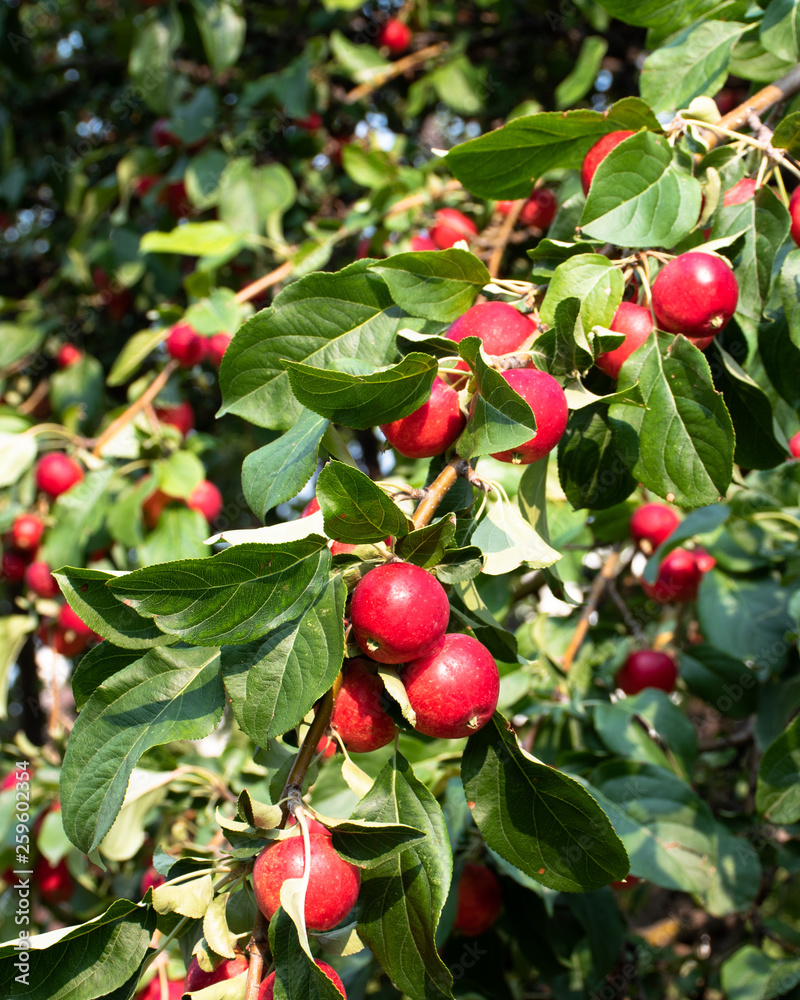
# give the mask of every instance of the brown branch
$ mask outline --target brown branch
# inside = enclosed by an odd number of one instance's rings
[[[173,359],[168,362],[164,368],[143,393],[118,417],[113,421],[97,439],[92,454],[96,457],[100,457],[103,447],[142,410],[151,403],[166,384],[173,373],[179,366],[177,360]]]
[[[264,290],[278,283],[290,275],[294,267],[294,260],[287,260],[277,268],[241,289],[235,296],[235,300],[240,303],[248,301],[256,297]]]
[[[268,927],[269,923],[259,909],[255,920],[252,933],[246,949],[249,955],[249,963],[245,991],[245,1000],[257,1000],[263,973],[264,963],[264,953],[268,948]]]
[[[354,88],[345,95],[345,102],[351,104],[359,101],[390,80],[408,70],[413,69],[430,58],[437,56],[447,50],[450,45],[446,42],[440,42],[428,46],[420,50],[402,58],[393,63],[373,79]]]
[[[724,116],[715,124],[723,128],[735,131],[747,124],[751,114],[761,115],[775,104],[800,92],[800,63],[788,73],[775,82],[768,85]],[[727,137],[708,131],[703,135],[710,150],[725,141]]]
[[[615,549],[610,554],[593,582],[588,600],[582,612],[575,630],[562,660],[562,666],[565,671],[569,671],[577,653],[589,629],[589,619],[595,611],[608,581],[614,578],[619,571],[619,563],[620,555],[619,550]]]
[[[504,252],[523,207],[527,199],[519,199],[513,202],[511,209],[504,220],[487,266],[490,275],[493,279],[498,276]]]
[[[17,413],[24,415],[33,412],[37,407],[47,396],[49,392],[49,379],[42,379],[35,387],[27,399],[17,407]]]
[[[420,502],[415,511],[412,518],[415,528],[421,528],[430,522],[437,508],[446,494],[460,477],[467,476],[467,471],[470,467],[467,461],[458,456],[449,462],[427,489],[424,499]]]

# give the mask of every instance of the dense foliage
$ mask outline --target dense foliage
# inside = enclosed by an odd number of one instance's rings
[[[527,2],[245,5],[229,0],[0,6],[0,532],[0,724],[4,759],[0,806],[0,993],[37,1000],[178,1000],[184,990],[205,1000],[341,997],[362,998],[704,997],[749,1000],[800,996],[798,907],[800,534],[800,244],[800,38],[796,3]]]

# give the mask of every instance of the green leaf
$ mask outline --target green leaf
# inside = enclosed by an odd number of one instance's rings
[[[704,17],[719,7],[719,0],[653,0],[600,0],[600,5],[614,17],[628,24],[655,29],[659,34],[672,33]]]
[[[342,151],[342,164],[347,175],[357,184],[374,189],[378,189],[389,184],[395,179],[397,172],[397,165],[385,151],[377,149],[366,150],[353,143],[348,143]]]
[[[445,585],[469,581],[478,576],[483,568],[483,560],[481,550],[474,545],[461,548],[450,549],[444,553],[437,565],[433,567],[433,572],[439,581]]]
[[[426,835],[424,831],[402,823],[374,823],[362,819],[338,821],[331,829],[333,836],[332,843],[337,852],[348,861],[365,870],[384,864],[406,850],[413,844],[419,847],[419,843]]]
[[[196,23],[210,67],[216,75],[235,65],[244,45],[246,30],[245,19],[241,12],[243,4],[227,0],[192,0]]]
[[[161,17],[161,11],[153,9],[146,11],[134,29],[128,62],[128,72],[134,84],[140,87],[144,101],[156,114],[164,114],[169,110],[172,81],[172,59],[183,38],[183,22],[177,10],[169,7]]]
[[[535,435],[536,421],[530,406],[488,362],[478,337],[467,337],[458,344],[459,353],[474,370],[478,390],[472,398],[470,417],[466,427],[456,443],[457,453],[466,459],[513,448],[531,439]]]
[[[760,37],[760,24],[755,24],[742,37],[735,47],[730,66],[731,75],[740,76],[747,80],[764,81],[773,81],[791,70],[795,64],[795,60],[787,61],[765,48]]]
[[[584,331],[584,325],[581,318],[581,300],[576,297],[569,297],[559,300],[555,308],[552,328],[538,335],[531,348],[531,357],[535,366],[553,375],[571,375],[588,371],[594,363],[594,354]]]
[[[584,335],[596,325],[608,328],[622,299],[624,284],[620,268],[612,266],[607,257],[599,254],[589,253],[571,257],[557,267],[549,284],[541,309],[541,320],[552,327],[558,321],[558,307],[560,303],[577,298],[580,302],[580,317]],[[587,342],[585,348],[591,356],[591,351]]]
[[[197,878],[185,881],[175,886],[168,882],[153,890],[153,904],[157,912],[161,914],[175,913],[179,915],[197,919],[203,918],[213,898],[214,892],[213,882],[210,875],[204,875]]]
[[[476,296],[491,279],[486,266],[472,253],[462,249],[451,249],[397,254],[384,261],[372,264],[369,268],[382,276],[395,302],[410,315],[450,323],[464,313],[473,303]]]
[[[205,149],[197,155],[191,158],[184,174],[184,181],[189,199],[196,208],[204,210],[217,204],[219,195],[218,190],[221,177],[228,162],[228,158],[225,153],[218,149]],[[214,291],[224,291],[220,289]]]
[[[302,617],[278,627],[261,640],[243,645],[222,647],[221,656],[222,673],[237,721],[245,733],[258,745],[267,745],[271,739],[296,727],[317,701],[332,685],[341,668],[344,655],[344,605],[347,595],[342,577],[334,577]]]
[[[0,431],[0,452],[4,458],[0,466],[0,488],[10,486],[17,482],[33,464],[37,454],[37,446],[35,437],[22,433],[10,433]]]
[[[781,59],[791,62],[797,62],[800,57],[800,0],[772,0],[767,5],[760,28],[759,37],[764,48]]]
[[[324,517],[325,531],[330,537],[345,543],[356,544],[381,541],[389,536],[403,537],[409,532],[409,522],[406,516],[394,502],[365,474],[341,462],[331,461],[324,466],[317,480],[316,495]]]
[[[608,819],[591,795],[574,779],[538,761],[521,750],[507,722],[498,712],[478,733],[469,738],[462,760],[462,780],[473,818],[490,848],[529,877],[549,888],[569,892],[591,891],[625,876],[629,869],[627,856]]]
[[[413,530],[398,542],[395,548],[395,554],[404,561],[429,569],[435,567],[442,559],[455,534],[456,518],[452,514],[443,516],[420,529]]]
[[[608,49],[608,43],[606,39],[598,36],[589,36],[584,38],[573,69],[557,86],[555,92],[555,106],[559,110],[571,107],[584,98],[592,86],[602,65],[602,61]]]
[[[130,981],[132,970],[136,970],[147,953],[150,939],[156,926],[156,918],[152,909],[124,900],[115,900],[103,914],[75,927],[65,928],[30,938],[29,959],[30,969],[25,984],[17,980],[20,971],[15,964],[21,958],[15,942],[0,948],[0,989],[3,995],[28,1000],[89,1000],[110,994]]]
[[[51,376],[49,397],[51,405],[61,421],[71,427],[81,428],[94,423],[102,412],[103,402],[104,371],[99,361],[90,355],[84,355],[79,361],[63,370],[56,372]]]
[[[114,476],[114,468],[106,467],[87,473],[83,480],[59,497],[51,509],[54,526],[47,531],[37,557],[45,561],[52,567],[61,567],[68,564],[74,565],[82,562],[85,548],[91,537],[101,525],[108,505],[108,491]]]
[[[245,458],[242,468],[242,489],[249,505],[258,518],[263,520],[269,510],[297,495],[309,481],[316,470],[320,443],[329,425],[329,421],[308,410],[304,410],[293,427],[277,439],[251,453]]]
[[[83,656],[74,670],[71,681],[76,708],[80,711],[101,684],[124,668],[141,658],[142,652],[138,649],[123,649],[107,641],[90,648]]]
[[[758,678],[755,672],[746,666],[741,659],[732,656],[708,644],[703,643],[691,646],[689,650],[680,652],[680,677],[691,692],[704,700],[719,713],[734,718],[745,718],[758,709]]]
[[[111,828],[122,805],[130,776],[141,755],[151,748],[176,740],[199,739],[213,732],[222,717],[224,694],[216,649],[154,649],[108,679],[86,703],[72,730],[64,759],[61,780],[62,817],[65,831],[72,842],[87,854],[96,849]]]
[[[662,498],[671,493],[679,505],[694,507],[713,503],[726,493],[732,475],[734,438],[730,417],[720,395],[714,390],[707,360],[699,350],[683,337],[655,333],[623,365],[617,385],[621,390],[638,381],[647,409],[616,403],[608,409],[616,441],[626,464],[638,481]]]
[[[607,407],[603,404],[593,404],[577,411],[572,415],[564,435],[558,445],[558,461],[559,481],[569,501],[575,509],[604,510],[624,501],[636,487],[636,480],[631,474],[615,441]]]
[[[109,582],[109,587],[118,600],[126,602],[144,617],[152,618],[162,631],[198,645],[229,645],[253,640],[300,614],[312,603],[324,586],[330,563],[330,554],[324,539],[317,535],[297,541],[280,544],[247,543],[230,547],[209,558],[166,563],[138,570]]]
[[[415,411],[430,399],[431,389],[438,367],[436,359],[428,354],[412,353],[407,355],[396,365],[366,374],[351,374],[347,372],[313,367],[295,362],[285,362],[294,396],[306,407],[335,423],[356,429],[365,429],[388,423],[406,416]]]
[[[351,818],[405,824],[424,832],[425,838],[384,863],[363,872],[359,897],[359,936],[371,950],[396,987],[413,1000],[431,1000],[450,997],[451,975],[439,956],[435,942],[436,929],[447,896],[452,874],[452,856],[443,814],[434,796],[416,777],[409,763],[398,753],[382,769],[369,792],[360,800]]]
[[[209,524],[200,512],[181,505],[170,505],[163,510],[156,526],[137,547],[139,560],[144,565],[152,565],[169,560],[203,558],[207,556],[208,550],[205,540],[209,534]]]
[[[281,907],[269,923],[269,938],[271,951],[276,964],[276,976],[274,984],[274,1000],[293,1000],[301,997],[305,1000],[342,1000],[342,994],[328,977],[306,954],[300,942],[296,926]]]
[[[710,20],[696,24],[682,32],[674,40],[651,53],[645,61],[640,78],[641,96],[649,102],[655,112],[686,108],[694,97],[705,95],[712,96],[724,86],[733,47],[745,29],[746,25],[715,20]]]
[[[604,135],[613,131],[645,128],[660,132],[661,127],[647,104],[640,99],[628,97],[618,101],[603,113],[582,109],[565,112],[548,112],[516,118],[501,128],[459,144],[448,152],[446,162],[455,177],[475,195],[490,198],[520,198],[529,196],[532,181],[555,167],[579,168],[588,150]]]
[[[498,499],[490,503],[486,514],[472,534],[471,543],[480,549],[484,557],[484,573],[494,576],[511,572],[523,563],[530,568],[543,568],[553,565],[560,557],[560,553],[550,547],[529,522],[523,518],[516,506]]]
[[[204,257],[230,257],[243,248],[247,242],[243,235],[229,228],[225,223],[216,221],[186,223],[169,232],[151,231],[143,235],[140,242],[140,253],[166,253]]]
[[[152,329],[148,328],[138,332],[130,337],[116,358],[106,381],[111,388],[124,384],[130,377],[136,373],[143,362],[163,341],[167,333],[167,328]]]
[[[37,623],[37,619],[33,616],[18,614],[12,614],[0,617],[0,719],[7,719],[9,672],[16,662],[17,657],[25,642],[28,634],[33,631]]]
[[[473,65],[466,56],[462,55],[450,59],[443,65],[438,67],[426,76],[425,82],[432,84],[440,101],[457,113],[470,116],[479,114],[484,107],[484,96],[489,90],[486,67]]]
[[[772,144],[775,148],[784,149],[792,156],[796,158],[800,153],[800,111],[796,111],[783,118],[778,124],[771,140]]]
[[[46,334],[46,329],[27,325],[4,322],[0,322],[0,371],[10,366],[25,357],[33,354],[39,349],[45,338]]]
[[[772,576],[734,578],[715,569],[705,575],[699,591],[697,607],[700,629],[707,642],[731,656],[754,662],[763,668],[780,669],[785,662],[789,649],[790,637],[797,628],[789,611],[789,601],[793,593]]]
[[[349,41],[339,30],[333,30],[329,37],[332,53],[339,66],[351,80],[357,83],[368,82],[385,72],[391,65],[378,51],[374,45],[359,45]],[[348,4],[346,9],[353,9],[361,4]],[[325,6],[334,6],[332,0],[328,0]],[[337,0],[335,7],[342,6],[342,0]]]
[[[777,997],[790,996],[800,981],[800,959],[779,960],[769,955],[762,949],[748,944],[740,948],[721,965],[720,975],[722,988],[727,1000],[772,1000]]]
[[[223,401],[219,416],[231,411],[261,426],[279,429],[289,429],[302,412],[301,404],[293,397],[283,360],[295,361],[321,368],[332,368],[338,359],[353,358],[379,367],[396,361],[396,333],[402,322],[402,311],[394,304],[381,278],[365,271],[366,262],[360,261],[336,273],[317,272],[295,281],[277,296],[272,307],[259,313],[241,327],[225,354],[220,372]]]
[[[117,600],[105,585],[108,581],[116,578],[115,574],[104,571],[70,567],[65,567],[54,573],[63,593],[70,605],[88,626],[104,638],[122,648],[141,649],[171,644],[177,640],[160,631],[152,622],[139,616],[134,610]]]
[[[185,312],[184,321],[192,326],[197,332],[207,337],[220,332],[233,333],[241,323],[242,308],[235,298],[235,294],[231,289],[225,288],[212,289],[208,297],[192,304]]]
[[[679,167],[672,147],[665,137],[645,131],[629,137],[612,150],[601,162],[595,173],[580,222],[581,230],[594,238],[633,248],[659,246],[672,247],[691,232],[699,218],[702,193],[699,182]]]
[[[800,818],[800,717],[798,715],[780,736],[767,748],[759,767],[756,797],[756,806],[760,814],[772,822],[786,824],[796,823]]]

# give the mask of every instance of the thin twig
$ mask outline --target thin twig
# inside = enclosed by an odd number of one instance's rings
[[[241,289],[235,296],[235,300],[240,303],[248,301],[256,297],[264,290],[278,283],[290,275],[294,267],[294,260],[287,260],[277,268]]]
[[[470,467],[468,462],[458,456],[449,462],[427,489],[425,498],[418,505],[412,517],[415,528],[423,527],[431,521],[437,508],[446,494],[460,477],[467,475],[467,471]]]
[[[17,407],[17,412],[21,414],[26,415],[33,412],[37,407],[48,395],[50,386],[48,379],[42,379],[36,386],[26,400]]]
[[[505,217],[487,265],[490,275],[493,279],[498,276],[502,262],[503,255],[515,225],[525,204],[525,199],[519,199],[513,202],[511,209]]]
[[[583,641],[589,628],[589,621],[597,606],[608,581],[612,579],[619,571],[620,552],[615,548],[609,555],[600,571],[593,582],[588,600],[582,612],[575,630],[562,660],[562,666],[565,672],[568,672]]]
[[[751,114],[761,115],[775,104],[797,93],[800,89],[800,63],[790,71],[790,72],[761,90],[724,116],[715,124],[719,127],[736,131],[746,124]],[[709,131],[704,137],[710,150],[721,143],[723,136]]]
[[[96,441],[92,454],[96,457],[100,457],[104,446],[143,409],[150,404],[164,387],[173,373],[179,366],[177,360],[173,359],[166,364],[164,368],[143,393],[118,417],[109,425]]]
[[[427,60],[441,54],[449,48],[449,44],[445,42],[439,42],[412,53],[393,63],[382,72],[371,80],[361,84],[350,91],[345,95],[345,103],[352,104],[367,96],[387,82],[407,71],[416,67]]]
[[[245,1000],[257,1000],[263,973],[264,964],[264,953],[268,945],[268,922],[259,909],[257,914],[251,936],[247,946],[247,951],[249,955],[249,963],[245,991]]]

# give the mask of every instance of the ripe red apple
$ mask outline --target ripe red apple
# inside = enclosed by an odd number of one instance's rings
[[[454,739],[470,736],[484,726],[490,719],[497,706],[500,680],[496,664],[490,653],[478,640],[464,634],[455,633],[446,635],[442,644],[434,651],[408,662],[400,673],[409,702],[416,714],[415,728],[423,734],[439,738]]]
[[[518,219],[523,225],[534,226],[542,230],[548,229],[552,223],[558,210],[558,202],[553,192],[546,188],[538,188],[533,190],[531,194],[523,206]]]
[[[537,423],[536,433],[529,441],[510,449],[491,455],[500,461],[516,464],[530,464],[548,454],[558,443],[565,431],[568,419],[568,406],[563,389],[552,376],[537,369],[509,369],[500,373],[513,389],[531,406]]]
[[[26,572],[27,564],[25,558],[17,552],[11,551],[7,551],[2,553],[2,559],[0,562],[0,576],[9,583],[17,583],[23,580]]]
[[[410,251],[436,251],[438,248],[431,238],[417,234],[411,237],[410,244]]]
[[[466,936],[477,936],[486,932],[498,920],[503,904],[500,884],[494,873],[482,864],[466,863],[463,867],[457,890],[457,905],[454,928]]]
[[[206,354],[206,339],[198,334],[190,324],[182,322],[172,326],[166,339],[165,344],[167,351],[171,357],[184,367],[190,367],[202,361]]]
[[[473,305],[449,327],[446,333],[447,338],[455,342],[459,342],[467,337],[476,336],[480,338],[485,353],[492,356],[499,356],[514,352],[527,345],[534,335],[535,330],[529,318],[507,303],[495,301]]]
[[[755,178],[744,177],[726,192],[723,199],[723,204],[727,206],[745,203],[753,197],[756,191],[757,182]]]
[[[185,979],[185,992],[193,992],[221,982],[233,979],[247,971],[249,963],[247,957],[242,954],[232,959],[225,959],[211,972],[205,972],[200,966],[196,956],[190,961]]]
[[[790,230],[791,237],[797,246],[800,246],[800,185],[791,194],[788,206],[791,221]]]
[[[352,552],[358,547],[354,544],[344,543],[337,541],[333,541],[330,547],[333,555]],[[301,518],[309,516],[317,512],[320,508],[318,500],[314,496],[306,506],[301,513]],[[386,545],[391,545],[391,537],[384,540]]]
[[[618,130],[605,135],[592,146],[584,158],[581,170],[581,181],[584,195],[588,195],[592,179],[601,161],[618,145],[625,139],[635,133],[629,130]]]
[[[42,900],[53,905],[67,902],[71,898],[74,886],[74,882],[67,866],[66,859],[62,858],[55,866],[51,865],[43,855],[36,863],[32,880],[33,884],[38,890]]]
[[[155,412],[157,419],[161,422],[174,427],[185,437],[195,426],[195,417],[193,409],[191,405],[188,401],[183,401],[175,406],[169,407],[159,407],[155,408]]]
[[[147,890],[151,888],[155,889],[164,884],[166,880],[164,876],[159,873],[152,865],[143,873],[140,883],[140,891],[142,898],[146,894]]]
[[[475,223],[458,210],[451,208],[442,208],[435,213],[435,224],[430,230],[430,237],[438,249],[446,249],[451,247],[461,240],[469,241],[478,231]]]
[[[329,759],[335,755],[337,750],[337,743],[328,736],[323,736],[318,743],[315,752],[317,754],[321,754],[322,759]]]
[[[61,495],[83,479],[84,475],[82,468],[77,462],[61,452],[51,452],[41,457],[36,465],[35,476],[37,487],[54,499]]]
[[[383,663],[404,663],[440,648],[448,624],[450,611],[447,595],[438,580],[424,569],[408,563],[386,563],[371,570],[359,581],[352,594],[350,618],[353,634],[362,650],[373,659]]]
[[[412,40],[412,31],[406,24],[395,18],[391,18],[383,26],[378,36],[378,46],[386,46],[393,55],[399,55],[407,50]]]
[[[639,347],[643,344],[653,329],[652,317],[649,309],[631,302],[624,301],[617,309],[608,329],[625,334],[625,340],[617,348],[599,355],[595,360],[596,367],[612,378],[617,379],[623,363]]]
[[[707,569],[701,569],[695,552],[679,547],[671,551],[661,562],[655,584],[642,583],[646,595],[663,604],[674,602],[687,602],[696,599],[699,584],[704,572],[711,568],[703,558],[702,563]]]
[[[616,685],[627,694],[633,695],[647,688],[656,688],[669,693],[674,690],[678,674],[676,662],[669,654],[660,651],[645,649],[632,652],[627,658],[615,678]]]
[[[331,930],[349,913],[356,901],[360,886],[360,870],[340,857],[334,849],[329,838],[318,834],[310,834],[310,879],[306,896],[304,911],[307,927],[312,930]],[[264,915],[270,920],[280,905],[280,889],[286,879],[302,877],[304,872],[304,842],[302,836],[298,835],[268,844],[257,857],[253,871],[253,888],[257,904]]]
[[[231,335],[222,332],[214,335],[207,340],[207,356],[209,360],[215,367],[219,368],[223,357],[232,339]]]
[[[159,192],[158,200],[161,204],[165,204],[172,215],[176,218],[186,218],[191,214],[193,207],[189,200],[184,180],[169,183]]]
[[[163,178],[159,175],[142,175],[134,180],[132,184],[133,193],[139,198],[143,198],[148,192],[152,188],[159,183]]]
[[[161,489],[157,489],[145,499],[142,505],[142,514],[144,522],[147,528],[152,530],[158,522],[164,508],[169,504],[173,502],[177,502],[177,498],[171,496],[165,493]]]
[[[739,292],[737,281],[730,267],[722,258],[701,252],[687,252],[673,259],[659,272],[652,286],[652,304],[657,326],[666,332],[680,333],[693,340],[701,350],[726,326],[736,310]]]
[[[192,491],[187,502],[188,507],[201,513],[209,523],[219,516],[223,506],[223,498],[218,488],[208,480],[203,480]]]
[[[29,552],[34,552],[38,546],[45,529],[45,524],[40,518],[32,514],[22,514],[17,517],[13,523],[10,534],[11,543],[18,550]]]
[[[393,741],[395,733],[395,724],[380,703],[384,686],[377,674],[375,665],[358,658],[346,661],[342,683],[335,702],[330,726],[338,732],[348,750],[357,753],[369,752],[387,745]]]
[[[379,427],[390,444],[401,454],[412,459],[430,457],[441,454],[455,442],[466,425],[466,416],[460,409],[457,391],[437,376],[433,381],[431,394],[427,402],[407,416]]]
[[[51,572],[49,564],[43,561],[38,561],[30,564],[25,571],[24,580],[26,588],[42,598],[51,599],[59,594],[59,587]]]
[[[790,453],[793,458],[800,458],[800,431],[798,431],[789,439],[789,447]]]
[[[146,987],[135,995],[134,1000],[180,1000],[187,988],[184,980],[171,980],[167,981],[167,995],[165,999],[162,996],[160,977],[157,973],[149,982]]]
[[[81,651],[96,634],[68,604],[63,604],[59,612],[56,623],[57,634],[59,630],[66,644],[79,640],[83,643],[78,651]]]
[[[264,979],[260,985],[257,1000],[274,1000],[274,985],[276,977],[276,973],[272,972]],[[316,964],[325,974],[339,991],[346,998],[346,994],[341,980],[333,968],[326,963],[316,959]]]
[[[83,358],[84,354],[79,348],[74,345],[69,343],[64,343],[59,349],[56,356],[56,363],[59,369],[65,369],[77,363]]]
[[[643,880],[639,877],[628,874],[624,880],[611,882],[609,887],[616,891],[623,891],[631,889],[637,885]]]
[[[323,119],[319,112],[313,111],[307,116],[300,118],[293,118],[292,124],[303,130],[313,134],[321,127]]]
[[[153,125],[151,129],[151,140],[154,146],[160,148],[164,148],[169,146],[178,147],[183,144],[181,138],[169,129],[170,123],[169,119],[165,117],[160,117]]]
[[[647,541],[653,550],[671,535],[680,522],[680,517],[674,509],[659,503],[647,503],[636,509],[630,517],[629,526],[630,534],[637,544]]]

